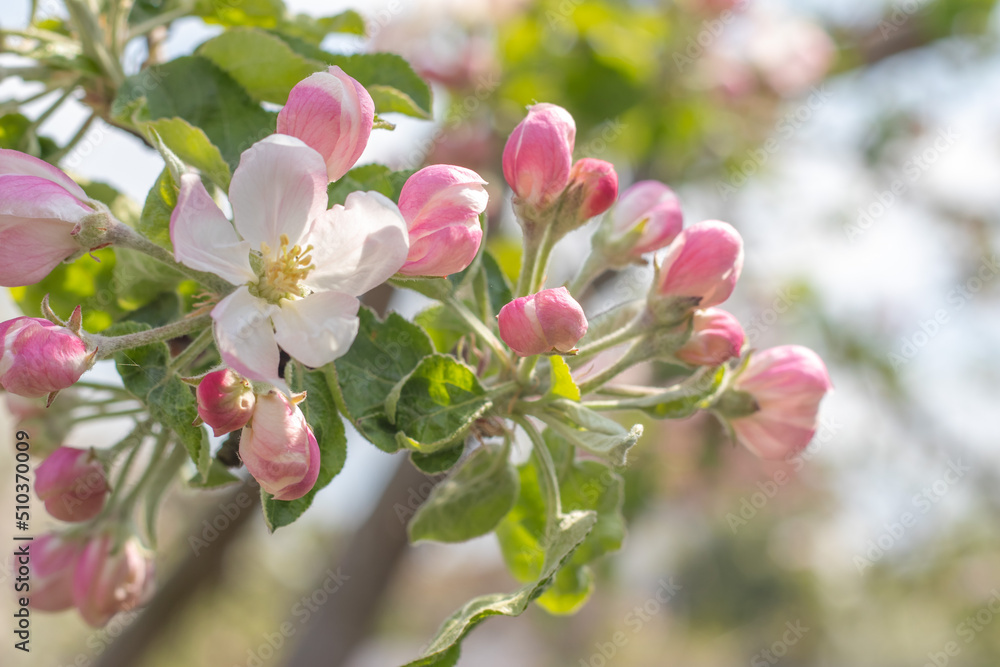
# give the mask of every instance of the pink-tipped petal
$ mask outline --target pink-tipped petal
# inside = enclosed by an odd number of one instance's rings
[[[544,103],[530,106],[526,117],[511,134],[505,146],[502,161],[505,179],[516,195],[526,202],[538,208],[548,205],[564,190],[569,180],[576,130],[574,120],[567,110],[553,104]]]
[[[170,234],[174,249],[175,260],[194,269],[214,273],[236,285],[240,285],[257,279],[249,264],[250,245],[240,237],[206,190],[199,176],[185,173],[182,177],[177,203],[171,215]]]
[[[88,197],[81,187],[62,171],[56,167],[40,159],[15,150],[7,149],[0,149],[0,176],[11,175],[33,176],[48,180],[56,184],[78,199],[86,201]]]
[[[662,263],[658,291],[661,296],[674,297],[698,297],[700,308],[707,308],[724,302],[732,293],[742,270],[743,262],[743,248],[742,239],[735,229],[726,223],[718,221],[705,221],[691,226],[683,231],[669,249]]]
[[[316,72],[297,84],[291,91],[286,106],[278,113],[277,132],[299,138],[319,153],[325,161],[328,181],[339,180],[357,161],[366,147],[373,125],[375,104],[366,89],[336,65],[325,72]]]
[[[301,411],[281,393],[273,392],[259,396],[252,420],[243,430],[240,441],[240,457],[250,473],[266,491],[279,500],[293,500],[306,494],[317,481],[320,465],[320,454],[317,442]]]
[[[233,210],[236,229],[254,250],[260,250],[262,243],[274,248],[282,235],[286,235],[292,245],[298,243],[308,228],[311,221],[324,213],[328,205],[326,168],[321,155],[297,138],[276,134],[257,142],[243,153],[239,165],[233,175],[229,195]]]
[[[713,366],[722,364],[731,359],[739,356],[745,340],[745,334],[738,320],[731,314],[716,307],[695,313],[691,337],[676,353],[677,358],[691,365]]]
[[[565,353],[571,351],[587,331],[588,323],[582,308],[563,286],[518,298],[504,306],[499,313],[498,320],[501,339],[517,354],[524,357],[551,352]]]
[[[678,198],[670,188],[660,182],[648,180],[636,183],[623,192],[611,216],[615,237],[620,238],[641,225],[641,233],[630,253],[634,257],[657,250],[670,244],[683,229],[683,216]]]
[[[314,247],[313,253],[315,268],[307,278],[306,284],[315,289],[341,292],[352,295],[361,295],[384,282],[399,270],[406,260],[409,244],[406,224],[396,205],[386,197],[376,192],[355,192],[348,195],[344,206],[337,205],[314,220],[310,233],[310,242]]]

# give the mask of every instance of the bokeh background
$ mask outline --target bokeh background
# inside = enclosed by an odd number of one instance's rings
[[[466,640],[460,665],[545,667],[786,665],[876,667],[1000,665],[1000,408],[1000,267],[995,249],[1000,238],[1000,16],[992,0],[845,0],[833,4],[816,0],[437,0],[370,2],[287,0],[289,10],[323,16],[353,6],[367,17],[370,40],[340,36],[324,46],[333,51],[386,50],[403,54],[435,85],[435,121],[399,118],[396,132],[377,131],[364,158],[402,168],[443,161],[476,169],[490,182],[494,253],[510,262],[519,246],[499,163],[504,139],[533,101],[555,102],[569,109],[578,123],[577,154],[613,161],[625,185],[648,177],[665,181],[681,195],[686,222],[719,218],[736,225],[746,241],[746,270],[728,307],[742,319],[754,348],[796,342],[816,349],[828,363],[836,390],[823,404],[821,429],[809,450],[784,463],[765,463],[730,442],[710,418],[650,423],[626,470],[629,535],[622,551],[601,561],[594,597],[575,617],[553,617],[534,607],[518,619],[490,619]],[[160,579],[168,604],[120,617],[95,633],[72,614],[34,617],[33,651],[27,658],[2,643],[3,664],[153,667],[300,665],[379,667],[412,660],[448,613],[474,595],[515,588],[492,536],[457,546],[400,544],[408,505],[427,491],[388,457],[354,437],[345,469],[300,522],[269,537],[254,504],[230,513],[239,492],[173,492],[161,520]],[[162,169],[160,158],[139,141],[98,121],[62,163],[74,175],[109,183],[140,203]],[[594,313],[649,284],[649,268],[605,278],[585,305]],[[219,29],[186,18],[174,24],[164,48],[168,57],[187,53]],[[43,121],[43,132],[65,142],[87,117],[82,104],[70,103]],[[552,285],[569,277],[586,249],[586,230],[567,239],[549,276]],[[5,452],[17,419],[28,419],[40,439],[59,419],[26,415],[12,404],[0,418],[0,441]],[[317,617],[327,624],[319,633],[345,632],[346,657],[315,654]],[[0,25],[15,29],[27,22],[27,0],[1,0]],[[0,458],[0,517],[12,510],[12,455]],[[111,430],[82,423],[69,436],[77,446],[105,444]],[[0,104],[39,91],[12,75],[0,81]],[[412,295],[393,294],[388,306],[411,315],[424,305]],[[109,662],[115,638],[137,645],[130,662]],[[45,96],[22,110],[34,119],[53,101]],[[135,72],[146,55],[136,43],[128,66]],[[0,308],[5,319],[17,312],[5,293]]]

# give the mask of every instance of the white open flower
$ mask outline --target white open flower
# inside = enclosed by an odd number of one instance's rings
[[[197,175],[184,174],[170,229],[176,260],[191,268],[214,273],[239,287],[212,309],[215,337],[224,361],[242,376],[284,386],[278,374],[279,345],[293,358],[308,366],[323,366],[347,352],[359,329],[357,297],[388,279],[405,263],[408,251],[408,229],[394,202],[376,192],[351,193],[344,204],[328,209],[326,162],[320,154],[296,138],[273,134],[244,152],[232,179],[229,196],[235,220],[231,224],[209,195]]]

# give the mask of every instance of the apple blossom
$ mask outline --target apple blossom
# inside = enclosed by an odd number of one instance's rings
[[[236,222],[230,224],[196,175],[184,174],[170,227],[176,260],[192,268],[213,273],[239,286],[212,309],[216,342],[225,364],[244,377],[285,386],[278,373],[279,345],[293,358],[308,366],[322,366],[345,354],[359,330],[357,297],[385,281],[404,264],[409,247],[406,225],[395,204],[381,194],[356,192],[328,211],[326,167],[320,154],[296,138],[273,134],[245,151],[232,179],[229,196]]]
[[[153,561],[133,536],[119,544],[112,533],[106,533],[92,539],[87,543],[79,557],[74,571],[72,592],[73,602],[86,622],[93,627],[102,627],[118,612],[131,610],[146,603],[154,590],[155,582]]]
[[[706,308],[720,304],[730,297],[742,270],[743,260],[742,239],[735,229],[726,223],[718,221],[706,221],[695,224],[681,232],[667,251],[659,270],[658,281],[654,288],[657,298],[691,299],[693,305]]]
[[[207,374],[198,385],[196,392],[198,413],[201,419],[212,428],[215,436],[220,436],[244,427],[252,416],[255,403],[255,396],[250,382],[228,369],[222,369]]]
[[[317,441],[303,414],[295,403],[279,392],[273,391],[258,397],[252,418],[242,431],[239,449],[240,457],[247,469],[263,489],[279,500],[292,500],[302,497],[315,485],[320,469],[320,453]]]
[[[332,182],[342,177],[357,161],[365,149],[373,127],[374,105],[372,98],[363,86],[337,66],[331,66],[328,71],[314,73],[294,86],[284,108],[278,113],[276,132],[298,138],[322,155],[326,164],[328,180]]]
[[[74,569],[84,544],[55,533],[47,533],[36,538],[29,544],[29,554],[30,586],[28,593],[29,605],[36,610],[52,612],[65,610],[73,606],[73,577]]]
[[[39,465],[36,472],[35,491],[44,504],[49,514],[60,520],[75,522],[86,521],[97,515],[103,507],[109,488],[103,464],[91,449],[80,449],[60,446]]]
[[[465,269],[476,256],[483,236],[478,216],[485,210],[489,197],[483,186],[487,183],[475,172],[461,167],[448,165],[432,165],[419,170],[408,179],[402,188],[399,199],[399,209],[408,226],[410,247],[407,260],[398,273],[410,276],[445,276]]]
[[[691,365],[699,365],[712,366],[719,365],[739,355],[744,343],[745,335],[742,327],[736,317],[725,311],[715,308],[695,312],[693,319],[693,330],[689,340],[674,354],[678,359]]]
[[[0,385],[9,392],[30,398],[39,398],[66,388],[77,382],[83,373],[93,365],[96,351],[88,351],[85,342],[71,330],[40,318],[20,317],[0,323]]]
[[[573,118],[565,109],[554,104],[542,103],[529,106],[527,115],[510,135],[504,149],[502,161],[504,176],[517,197],[526,203],[539,209],[544,208],[562,193],[569,181],[576,130]]]
[[[623,192],[611,215],[610,234],[608,241],[612,244],[627,243],[629,247],[622,249],[629,258],[636,259],[644,254],[666,247],[680,234],[683,224],[683,217],[678,198],[669,187],[657,181],[648,180],[635,183]]]
[[[82,250],[72,233],[77,224],[96,211],[88,204],[89,198],[80,186],[59,169],[35,157],[11,149],[0,149],[0,286],[9,287],[31,285],[43,279],[60,263]]]
[[[758,408],[748,414],[731,416],[729,421],[738,439],[750,450],[764,459],[781,459],[798,452],[809,444],[817,428],[817,418],[820,401],[833,388],[827,370],[821,358],[810,349],[795,345],[785,345],[753,353],[746,367],[733,383],[732,390],[751,397]]]
[[[570,352],[587,331],[588,323],[582,308],[573,298],[565,287],[558,287],[515,299],[503,307],[498,316],[501,339],[518,355],[524,357],[551,352],[564,353]]]
[[[618,177],[613,165],[605,161],[591,158],[583,158],[575,163],[571,169],[568,184],[563,196],[573,213],[578,226],[608,210],[615,201],[618,194]]]

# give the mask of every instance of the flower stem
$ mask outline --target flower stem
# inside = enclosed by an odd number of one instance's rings
[[[48,157],[48,161],[52,163],[57,163],[71,151],[79,141],[83,139],[93,122],[99,116],[96,112],[91,114],[81,126],[73,137],[62,147]]]
[[[544,440],[539,432],[529,419],[521,415],[514,415],[510,417],[525,431],[532,443],[532,451],[531,455],[538,467],[546,501],[546,534],[547,538],[551,537],[558,518],[562,513],[561,500],[559,490],[558,478],[553,461]]]
[[[511,367],[511,359],[504,345],[483,322],[462,303],[460,299],[453,295],[448,297],[445,302],[486,344],[490,346],[504,365],[509,368]]]
[[[602,255],[592,250],[576,275],[570,283],[567,288],[572,295],[579,301],[587,292],[592,282],[607,269],[606,262]]]
[[[624,327],[579,349],[576,355],[572,357],[571,361],[573,366],[578,366],[583,361],[601,352],[633,339],[642,334],[644,327],[641,319],[637,319]]]
[[[172,432],[165,428],[158,434],[153,451],[147,464],[147,468],[120,506],[119,510],[123,516],[127,516],[131,511],[140,494],[143,489],[158,471],[158,465],[164,451],[172,436]]]
[[[140,407],[114,412],[98,412],[94,414],[77,417],[73,420],[76,423],[98,419],[120,417],[125,416],[129,416],[145,412],[145,407]]]
[[[629,349],[619,360],[603,371],[579,384],[581,395],[585,395],[600,387],[618,375],[625,370],[636,364],[640,359],[645,358],[642,353],[646,339],[643,338],[633,343]]]
[[[201,332],[191,343],[172,360],[168,366],[168,371],[173,372],[180,372],[187,366],[194,362],[197,358],[214,340],[214,333],[212,328],[208,327]]]
[[[96,347],[99,351],[97,359],[105,359],[109,358],[119,351],[153,343],[173,339],[202,329],[210,324],[212,316],[208,313],[194,317],[188,318],[157,328],[114,337],[108,337],[97,334],[85,334],[85,340],[89,347]]]

